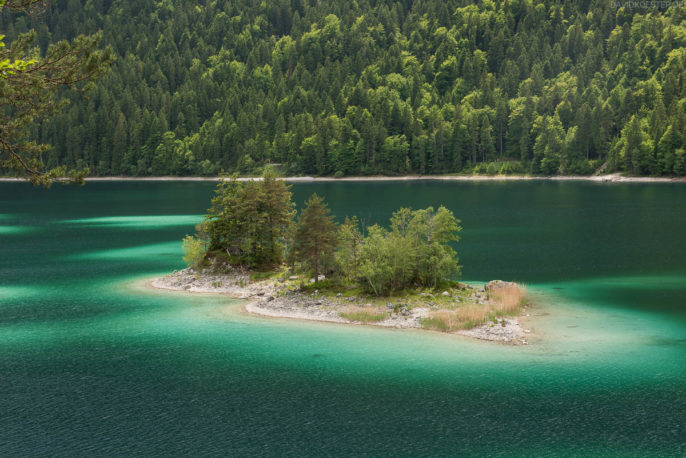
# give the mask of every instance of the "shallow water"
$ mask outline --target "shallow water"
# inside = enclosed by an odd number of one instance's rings
[[[209,183],[90,183],[85,187],[55,187],[48,191],[17,183],[0,184],[0,455],[362,455],[686,455],[686,243],[686,185],[559,183],[541,181],[508,183],[302,183],[293,187],[298,204],[315,191],[326,198],[336,215],[359,215],[366,224],[385,221],[398,206],[448,205],[465,227],[458,246],[465,280],[482,281],[499,278],[525,281],[537,306],[525,323],[534,336],[529,347],[510,347],[435,333],[257,318],[240,313],[240,302],[223,297],[152,291],[144,286],[149,279],[182,266],[180,240],[203,214],[214,187]]]

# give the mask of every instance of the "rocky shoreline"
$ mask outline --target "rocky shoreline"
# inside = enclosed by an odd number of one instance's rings
[[[249,274],[237,270],[228,274],[221,274],[204,272],[199,273],[187,268],[153,280],[151,284],[154,288],[195,293],[213,293],[226,294],[236,298],[250,300],[244,307],[248,313],[271,317],[288,318],[348,324],[363,324],[340,316],[349,308],[369,305],[364,298],[344,297],[340,294],[335,297],[325,296],[315,291],[310,293],[298,291],[291,283],[275,280],[265,280],[251,281]],[[519,345],[527,345],[531,330],[524,329],[519,318],[504,318],[496,324],[489,323],[469,329],[453,331],[453,333],[482,340]],[[421,320],[428,317],[430,312],[436,306],[427,297],[426,306],[408,308],[406,305],[388,303],[389,316],[382,320],[367,324],[384,327],[422,329]],[[475,300],[482,304],[485,299],[484,290],[465,285],[472,290]],[[290,279],[297,280],[297,276]]]

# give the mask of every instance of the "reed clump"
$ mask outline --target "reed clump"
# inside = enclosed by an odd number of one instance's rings
[[[489,300],[483,304],[476,303],[466,304],[454,310],[441,310],[431,311],[427,317],[420,320],[422,327],[446,332],[462,329],[467,329],[482,325],[489,321],[497,322],[496,317],[516,314],[525,303],[526,289],[522,286],[515,284],[507,284],[489,292]]]
[[[526,291],[526,287],[513,283],[494,290],[490,292],[489,296],[494,312],[498,315],[510,315],[516,313],[525,303]]]
[[[469,304],[461,307],[455,310],[440,310],[430,312],[428,317],[421,320],[420,322],[424,328],[433,329],[443,331],[450,331],[470,328],[484,323],[492,313],[491,308],[484,305]]]

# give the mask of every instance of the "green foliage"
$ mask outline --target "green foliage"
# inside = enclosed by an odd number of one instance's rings
[[[254,268],[271,267],[280,263],[283,259],[285,237],[294,215],[294,205],[291,199],[290,187],[282,180],[278,180],[271,169],[266,169],[261,180],[239,181],[235,176],[228,180],[223,180],[218,184],[215,197],[203,223],[203,229],[206,233],[209,241],[209,252],[226,254],[228,263]]]
[[[261,180],[239,181],[235,176],[219,183],[208,214],[198,228],[198,237],[187,236],[184,240],[184,259],[189,266],[197,267],[208,257],[216,265],[227,263],[262,270],[254,278],[264,278],[275,273],[274,267],[282,261],[286,251],[290,262],[312,270],[316,281],[312,284],[302,284],[301,289],[321,288],[325,289],[333,285],[331,278],[324,279],[324,284],[319,283],[319,273],[336,274],[336,285],[357,283],[365,290],[380,296],[411,287],[436,287],[460,272],[457,255],[449,243],[458,241],[459,222],[449,210],[441,206],[435,212],[432,207],[413,211],[408,208],[402,208],[394,213],[390,221],[390,230],[375,224],[369,228],[367,237],[362,235],[357,218],[346,218],[342,225],[338,226],[322,198],[314,193],[308,200],[295,225],[291,225],[294,213],[289,188],[267,167]]]
[[[48,186],[54,181],[61,180],[83,182],[83,177],[89,173],[89,168],[82,162],[73,162],[69,167],[58,163],[46,163],[42,156],[48,145],[39,144],[43,141],[35,136],[37,123],[57,113],[65,106],[67,101],[58,96],[62,88],[78,89],[82,92],[93,86],[82,82],[96,79],[106,72],[114,58],[111,47],[104,50],[97,49],[101,34],[74,37],[70,42],[65,40],[49,45],[44,39],[39,43],[35,31],[26,31],[13,35],[14,40],[8,48],[4,42],[5,35],[0,35],[0,174],[10,174],[26,178],[33,183]],[[20,0],[12,1],[0,0],[0,15],[5,16],[23,17],[16,14],[6,13],[8,9],[18,12],[33,12],[44,6],[41,0]]]
[[[674,173],[678,175],[686,175],[686,151],[683,149],[677,149],[674,154],[675,154]]]
[[[336,232],[337,228],[329,209],[320,196],[313,194],[308,200],[305,207],[300,214],[295,228],[292,252],[294,261],[303,263],[313,270],[315,282],[319,282],[318,278],[325,261],[332,258],[337,244]]]
[[[483,162],[476,165],[471,171],[471,173],[479,175],[522,175],[526,174],[526,167],[519,161],[505,161],[503,162],[496,161],[492,162]]]
[[[460,240],[457,234],[461,229],[459,222],[447,208],[441,207],[436,211],[430,207],[423,210],[412,211],[406,208],[400,209],[392,215],[390,231],[376,225],[369,228],[369,233],[359,246],[359,266],[356,273],[361,285],[377,295],[385,295],[412,286],[437,286],[442,279],[459,273],[459,267],[456,253],[448,243]]]
[[[300,292],[310,293],[314,293],[315,291],[324,292],[328,292],[330,293],[335,290],[340,289],[340,285],[334,281],[330,278],[326,278],[326,279],[315,282],[307,283],[302,282],[299,288]]]
[[[356,216],[351,218],[346,217],[345,222],[338,227],[337,236],[337,248],[335,254],[335,258],[339,275],[344,279],[348,281],[355,280],[359,268],[360,254],[360,247],[363,240],[363,236],[359,228],[359,222]]]
[[[369,228],[369,234],[365,239],[360,250],[360,264],[356,275],[363,279],[365,287],[376,295],[386,295],[393,291],[401,288],[410,282],[412,271],[409,260],[414,257],[414,253],[410,253],[411,247],[408,240],[390,234],[377,224]]]
[[[595,168],[591,162],[583,159],[575,159],[567,166],[566,173],[570,175],[589,175],[594,172]]]
[[[253,281],[259,281],[268,279],[273,278],[279,275],[280,273],[279,271],[273,270],[269,270],[267,271],[259,271],[251,272],[250,275],[250,280]]]
[[[102,43],[111,46],[118,58],[111,73],[87,97],[80,93],[69,94],[71,105],[46,121],[26,129],[26,139],[53,145],[42,154],[47,167],[86,168],[105,175],[209,175],[220,170],[256,175],[264,164],[280,164],[285,173],[326,175],[423,174],[461,172],[486,162],[477,172],[493,175],[530,172],[536,174],[589,173],[605,163],[607,172],[619,170],[634,174],[684,174],[676,164],[675,150],[686,148],[686,83],[686,29],[682,8],[613,8],[611,2],[511,1],[469,3],[459,0],[348,2],[325,0],[314,2],[187,2],[172,0],[162,3],[131,0],[124,2],[52,2],[50,13],[33,22],[5,10],[0,19],[0,29],[13,41],[35,24],[40,45],[102,30]],[[35,56],[29,51],[4,62],[19,69]],[[518,162],[523,170],[499,169],[499,165]]]
[[[189,267],[196,269],[200,267],[205,257],[207,242],[194,236],[186,235],[183,240],[182,249],[184,253],[183,260],[187,265]]]

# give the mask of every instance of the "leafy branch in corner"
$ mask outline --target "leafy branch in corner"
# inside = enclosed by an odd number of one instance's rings
[[[4,35],[0,35],[0,174],[11,175],[27,178],[31,183],[48,186],[55,181],[83,182],[83,178],[89,173],[89,169],[69,170],[64,166],[47,168],[40,154],[48,148],[30,139],[30,130],[34,123],[55,114],[67,104],[66,99],[59,98],[59,90],[65,87],[85,92],[94,86],[93,81],[106,73],[114,60],[112,48],[98,49],[101,33],[88,36],[78,36],[72,42],[62,41],[49,45],[43,56],[35,44],[36,36],[35,30],[21,35],[7,47],[4,42]],[[44,1],[30,0],[20,0],[8,1],[0,0],[0,12],[3,8],[30,13],[39,12],[45,5]]]

